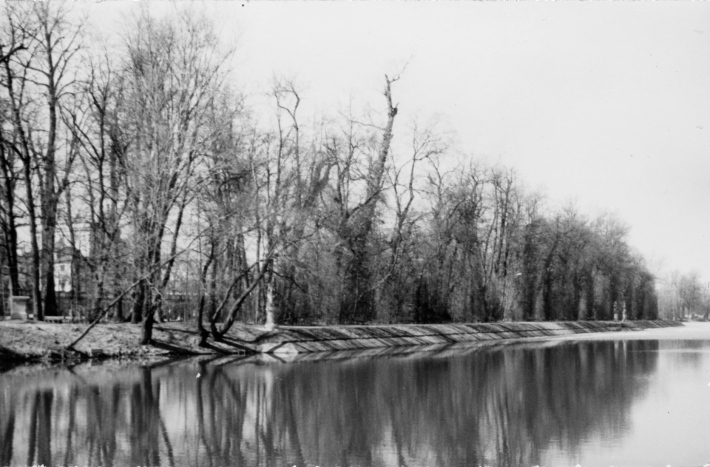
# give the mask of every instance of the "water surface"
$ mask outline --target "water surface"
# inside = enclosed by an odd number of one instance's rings
[[[16,368],[0,375],[0,466],[13,465],[293,466],[520,466],[701,465],[710,462],[710,325],[696,324],[681,328],[595,336],[474,349],[461,348],[400,355],[287,362],[229,358],[188,360],[144,366],[112,362],[71,367]]]

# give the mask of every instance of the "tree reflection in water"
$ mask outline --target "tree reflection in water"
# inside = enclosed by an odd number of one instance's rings
[[[658,341],[605,342],[601,341],[469,351],[456,351],[385,358],[282,364],[239,363],[229,359],[186,361],[148,367],[107,365],[57,369],[25,375],[15,372],[0,376],[0,464],[131,465],[383,466],[450,465],[535,465],[544,451],[554,449],[573,455],[590,436],[623,437],[633,400],[641,395],[656,366]]]

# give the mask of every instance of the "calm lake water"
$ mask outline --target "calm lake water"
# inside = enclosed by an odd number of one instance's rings
[[[157,466],[547,466],[661,466],[702,465],[710,462],[710,324],[692,324],[683,328],[594,336],[473,349],[462,348],[397,355],[288,362],[256,360],[196,359],[145,366],[112,362],[65,367],[15,368],[0,374],[0,465]]]

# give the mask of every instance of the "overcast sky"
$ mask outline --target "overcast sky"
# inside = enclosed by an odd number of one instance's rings
[[[710,283],[710,2],[320,2],[298,3],[268,2],[214,2],[204,6],[218,21],[225,41],[238,41],[234,72],[239,85],[253,95],[265,92],[274,74],[295,76],[305,91],[303,97],[320,109],[346,102],[350,95],[380,105],[383,73],[392,73],[408,62],[404,76],[395,89],[395,100],[401,104],[399,119],[440,114],[456,134],[460,149],[476,157],[515,168],[530,188],[543,188],[553,206],[573,201],[585,214],[612,212],[631,226],[629,242],[655,264],[662,258],[664,269],[697,270]],[[138,5],[133,2],[91,4],[91,18],[105,31],[118,24],[121,14]],[[169,4],[151,5],[154,9],[169,8]]]

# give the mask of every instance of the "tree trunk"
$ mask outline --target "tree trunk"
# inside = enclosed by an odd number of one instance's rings
[[[131,314],[131,323],[136,324],[140,323],[142,319],[145,297],[146,297],[147,281],[146,279],[141,279],[139,285],[134,289],[133,296],[133,302]]]
[[[8,93],[13,115],[13,125],[22,148],[15,150],[23,163],[23,174],[26,190],[26,203],[30,225],[30,238],[32,253],[31,267],[33,312],[36,320],[44,321],[44,315],[42,309],[42,301],[40,286],[40,266],[39,249],[37,241],[37,219],[34,202],[34,194],[32,188],[32,158],[27,135],[23,126],[23,121],[19,107],[21,103],[17,101],[14,90],[13,74],[10,68],[9,60],[4,60]]]
[[[19,295],[19,277],[17,247],[17,229],[15,213],[15,195],[16,181],[13,174],[14,158],[10,150],[6,150],[5,142],[0,131],[0,167],[2,171],[5,218],[3,225],[3,231],[5,238],[5,248],[9,272],[10,290],[12,295]]]
[[[266,287],[265,319],[265,324],[264,326],[266,330],[271,331],[275,328],[275,313],[276,307],[274,301],[274,287],[273,274],[270,274]]]
[[[41,273],[44,278],[44,314],[52,316],[57,315],[57,306],[54,275],[55,234],[57,219],[57,208],[58,198],[55,185],[56,169],[55,153],[57,116],[56,115],[56,103],[53,84],[50,80],[49,93],[50,98],[49,107],[49,131],[46,154],[43,158],[44,166],[44,172],[41,178],[42,183],[40,194],[42,222],[42,230]]]
[[[37,227],[36,214],[34,206],[34,198],[32,188],[32,182],[30,162],[29,157],[27,160],[23,160],[28,212],[30,224],[31,260],[32,290],[32,294],[33,310],[35,318],[40,321],[44,321],[40,283],[40,261],[39,248],[37,240]]]
[[[205,291],[207,275],[211,264],[214,259],[214,243],[212,242],[210,253],[202,269],[200,287],[200,298],[198,307],[197,320],[196,325],[200,340],[199,342],[199,346],[204,347],[207,343],[207,339],[209,335],[208,331],[204,327],[203,320],[205,301]]]
[[[142,336],[140,344],[143,345],[148,345],[152,344],[152,334],[153,326],[155,322],[155,314],[160,302],[156,300],[157,301],[145,308],[147,312],[142,324]]]
[[[265,274],[266,268],[262,268],[260,274],[255,278],[251,284],[240,296],[235,302],[230,309],[227,317],[224,323],[220,326],[216,335],[214,334],[215,340],[221,340],[222,336],[227,333],[234,323],[237,314],[240,310],[242,306],[251,293],[261,281]]]

